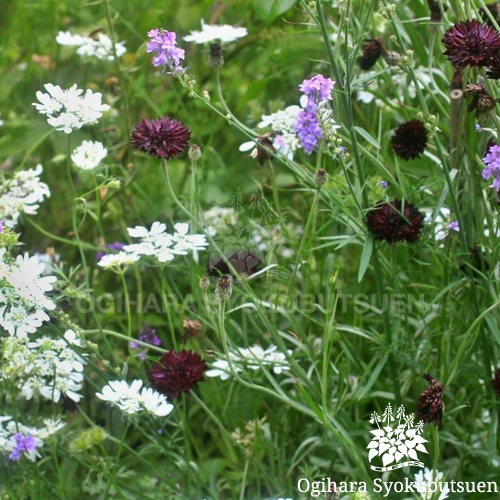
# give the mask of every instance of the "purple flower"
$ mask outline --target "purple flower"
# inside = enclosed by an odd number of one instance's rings
[[[181,66],[181,62],[185,56],[185,51],[182,49],[176,46],[176,33],[163,30],[154,29],[148,32],[148,37],[152,40],[147,43],[147,52],[155,52],[158,54],[153,57],[153,64],[155,67],[160,66],[169,67],[172,73],[177,74],[182,74],[188,69]]]
[[[483,162],[487,165],[482,172],[482,175],[485,180],[488,180],[492,177],[494,177],[493,182],[490,186],[496,190],[500,190],[500,146],[498,145],[491,146],[487,155],[483,158]]]
[[[455,67],[476,66],[489,66],[492,59],[496,52],[500,47],[500,34],[492,27],[473,19],[458,23],[446,31],[442,40],[447,49],[444,53]]]
[[[460,231],[459,225],[458,221],[452,221],[447,227],[447,229],[452,230],[458,232]]]
[[[384,188],[387,188],[388,186],[388,182],[386,181],[380,181],[379,184],[381,186]]]
[[[157,346],[161,345],[161,340],[156,334],[156,330],[152,328],[149,323],[146,323],[141,331],[140,335],[138,340],[149,344]],[[147,349],[144,349],[138,353],[139,359],[144,360],[146,356]],[[131,348],[140,348],[144,347],[132,340],[129,344]]]
[[[314,77],[308,80],[304,80],[302,84],[299,87],[302,92],[307,96],[315,100],[316,102],[321,101],[326,101],[332,99],[331,93],[333,89],[335,82],[328,78],[324,78],[320,73]]]
[[[368,213],[366,217],[366,224],[376,240],[384,240],[391,244],[401,241],[406,241],[412,243],[416,243],[420,236],[424,223],[424,217],[414,204],[395,199],[390,202],[381,202],[375,205]]]
[[[158,363],[154,363],[149,375],[153,387],[167,396],[169,400],[179,397],[181,393],[188,392],[192,389],[197,386],[198,382],[203,381],[203,373],[208,368],[206,364],[198,353],[193,351],[182,350],[178,352],[172,350],[164,354]]]
[[[191,135],[189,128],[180,121],[165,116],[154,120],[144,119],[137,124],[131,134],[131,141],[132,147],[156,157],[168,159],[175,158],[181,155],[186,148]]]
[[[125,244],[118,241],[115,242],[111,243],[106,245],[106,246],[109,250],[116,251],[121,251]],[[96,254],[96,258],[98,262],[100,261],[105,254],[104,252],[100,251],[99,250]]]
[[[298,114],[294,130],[297,133],[303,149],[307,154],[311,154],[316,147],[323,134],[316,114],[310,113],[305,109]]]
[[[12,451],[8,458],[11,460],[19,460],[21,457],[21,453],[29,451],[36,451],[36,442],[34,437],[30,435],[24,436],[20,433],[16,433],[13,437],[17,444],[16,448]]]
[[[0,220],[0,233],[3,233],[4,231],[4,225],[2,220]]]

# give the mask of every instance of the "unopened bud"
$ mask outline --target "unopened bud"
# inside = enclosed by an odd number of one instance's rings
[[[205,277],[201,277],[203,278],[200,278],[199,285],[202,290],[207,290],[210,286],[210,282],[209,278]]]
[[[200,159],[202,154],[201,149],[198,145],[192,145],[189,149],[188,156],[189,154],[189,158],[193,161],[196,161]]]
[[[390,66],[396,66],[400,63],[401,59],[401,55],[398,53],[394,51],[386,51],[383,53],[383,57],[386,63]]]
[[[315,172],[314,177],[314,179],[317,186],[317,187],[321,187],[322,186],[326,183],[327,179],[327,172],[323,169],[319,169]]]

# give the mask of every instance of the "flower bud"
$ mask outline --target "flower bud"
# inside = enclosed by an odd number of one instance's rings
[[[200,159],[202,154],[201,149],[198,145],[192,145],[189,149],[188,154],[189,158],[193,161],[196,161]]]
[[[223,66],[224,62],[221,45],[217,43],[211,43],[210,48],[209,65],[214,69],[218,70]]]
[[[319,169],[315,172],[314,177],[314,179],[317,186],[319,188],[325,184],[327,180],[327,172],[323,169]]]

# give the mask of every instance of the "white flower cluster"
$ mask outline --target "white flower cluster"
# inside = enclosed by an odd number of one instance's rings
[[[1,199],[0,208],[0,218],[5,226],[12,228],[17,225],[21,213],[26,213],[32,215],[36,214],[40,203],[51,194],[48,185],[40,181],[40,176],[43,171],[43,167],[39,164],[35,169],[24,170],[16,172],[12,178],[8,180],[3,180],[0,186],[0,195]]]
[[[233,372],[241,372],[242,368],[238,365],[245,365],[248,369],[257,370],[262,367],[272,367],[274,374],[280,374],[284,371],[289,370],[289,364],[284,353],[277,351],[277,346],[273,345],[264,350],[261,346],[257,344],[249,348],[239,348],[229,353],[229,360],[225,359],[216,360],[212,365],[213,368],[207,371],[205,375],[209,377],[219,377],[223,380],[227,380]],[[288,349],[287,354],[291,357],[292,351]]]
[[[45,311],[55,309],[55,303],[45,295],[53,289],[52,283],[56,282],[56,276],[43,276],[45,265],[39,262],[37,258],[26,253],[17,257],[15,261],[9,261],[6,257],[6,249],[0,249],[0,324],[10,335],[20,338],[25,338],[30,334],[35,332],[44,322],[50,319]]]
[[[219,41],[223,43],[228,42],[232,42],[249,34],[246,28],[236,28],[230,25],[209,25],[204,23],[204,20],[201,20],[202,30],[200,31],[191,31],[190,35],[183,37],[184,41],[191,42],[198,44],[202,44]]]
[[[37,91],[36,96],[40,103],[32,103],[40,113],[48,116],[48,123],[59,131],[69,134],[87,124],[96,123],[101,117],[103,112],[109,110],[110,106],[105,104],[101,104],[102,94],[98,92],[94,93],[89,88],[82,97],[83,90],[77,88],[76,84],[66,90],[62,89],[57,85],[53,85],[49,83],[44,85],[48,93],[44,93]]]
[[[90,37],[72,34],[72,33],[68,31],[64,32],[60,31],[56,37],[57,43],[61,45],[78,47],[76,53],[83,57],[94,57],[101,60],[110,61],[114,60],[113,43],[109,37],[103,33],[97,33],[95,37]],[[114,43],[114,47],[118,58],[125,54],[126,52],[125,42]]]
[[[102,389],[102,393],[96,393],[96,397],[113,404],[128,415],[134,416],[141,413],[146,413],[162,417],[167,415],[173,410],[174,406],[168,402],[165,396],[150,388],[143,387],[143,381],[139,379],[135,379],[129,386],[126,381],[112,381]]]
[[[43,422],[45,426],[40,428],[27,426],[13,420],[11,416],[0,416],[0,454],[9,456],[16,448],[18,444],[14,436],[20,433],[26,436],[33,436],[37,448],[29,450],[24,450],[24,454],[29,460],[34,461],[41,456],[35,449],[42,447],[45,439],[57,432],[66,425],[59,420],[51,419],[45,419]]]
[[[443,500],[448,498],[450,490],[448,484],[446,483],[440,488],[437,491],[440,491],[439,497],[436,498],[435,491],[436,493],[436,485],[435,483],[439,483],[443,481],[444,477],[443,473],[433,469],[430,471],[426,466],[424,470],[420,470],[417,474],[414,475],[415,479],[414,484],[415,489],[421,494],[420,496],[421,500]]]
[[[291,105],[284,109],[269,115],[262,115],[262,121],[258,124],[258,128],[262,128],[271,127],[271,130],[275,133],[273,141],[273,148],[280,152],[290,160],[292,160],[295,152],[300,146],[300,141],[294,130],[298,115],[301,109],[298,105]],[[242,144],[239,149],[241,152],[252,150],[251,156],[255,157],[257,153],[254,140]]]
[[[142,226],[137,226],[133,228],[128,228],[128,232],[131,237],[140,239],[139,243],[136,243],[124,246],[123,250],[115,254],[110,254],[103,256],[98,265],[105,268],[115,268],[135,262],[142,256],[147,256],[154,257],[158,262],[163,263],[171,261],[178,255],[187,255],[189,251],[193,251],[204,250],[208,245],[205,235],[199,234],[189,235],[189,224],[185,223],[178,223],[174,225],[175,232],[172,234],[166,232],[166,224],[154,221],[150,230]]]
[[[104,158],[107,156],[108,151],[101,142],[84,140],[81,145],[76,148],[73,152],[71,158],[75,166],[83,170],[91,170],[99,166]]]
[[[78,403],[82,396],[76,392],[81,390],[83,379],[83,370],[86,363],[85,359],[74,351],[71,346],[82,347],[81,340],[73,330],[67,330],[64,335],[64,339],[55,339],[45,336],[35,341],[29,342],[24,339],[9,337],[4,340],[2,352],[3,363],[0,372],[0,377],[12,381],[19,390],[21,396],[28,400],[38,396],[58,403],[62,394]]]
[[[227,226],[236,224],[238,220],[238,213],[231,207],[214,206],[210,209],[203,212],[203,219],[206,233],[212,237],[216,236],[219,231]]]

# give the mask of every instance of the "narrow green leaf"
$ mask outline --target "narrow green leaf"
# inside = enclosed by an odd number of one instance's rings
[[[279,16],[294,6],[297,0],[252,0],[252,5],[257,15],[263,20],[270,24]]]
[[[368,142],[377,149],[380,149],[380,145],[367,131],[360,127],[356,126],[354,128],[356,132],[360,135]]]
[[[367,269],[369,265],[370,260],[373,248],[373,238],[371,234],[367,232],[367,236],[363,247],[358,274],[358,282],[361,282]]]

